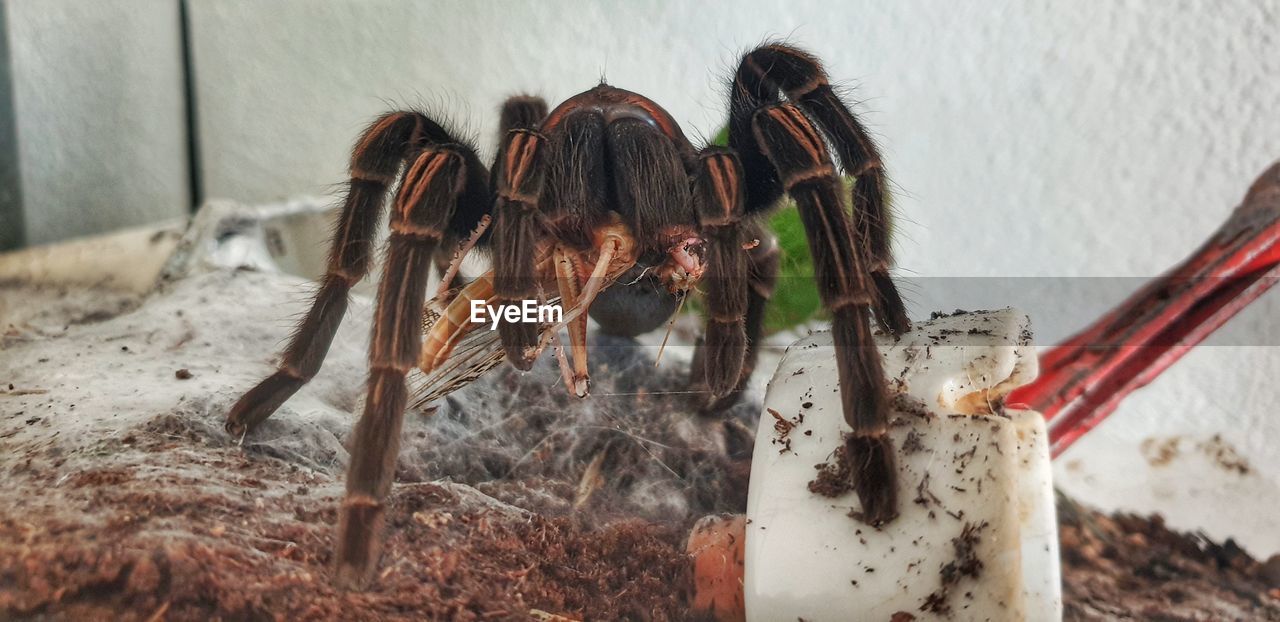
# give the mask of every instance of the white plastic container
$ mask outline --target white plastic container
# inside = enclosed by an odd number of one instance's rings
[[[878,341],[886,370],[898,391],[891,434],[898,456],[900,517],[878,530],[849,516],[860,508],[854,493],[831,499],[808,491],[808,486],[849,429],[841,414],[830,333],[817,333],[790,346],[771,382],[755,446],[747,513],[744,591],[747,620],[889,620],[902,611],[919,620],[1054,620],[1062,617],[1056,524],[1044,423],[1036,412],[1002,410],[1002,396],[1035,377],[1037,367],[1027,316],[1009,309],[961,314],[921,323],[896,343],[886,335]],[[784,435],[775,424],[779,416],[792,425]]]

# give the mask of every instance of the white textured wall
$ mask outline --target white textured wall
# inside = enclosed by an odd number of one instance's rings
[[[1092,294],[1076,303],[1051,295],[1058,285],[1032,281],[963,281],[925,277],[1141,277],[1154,275],[1180,259],[1217,227],[1254,177],[1280,155],[1280,2],[1188,2],[1056,3],[807,1],[584,3],[342,2],[195,0],[192,11],[208,194],[258,202],[297,193],[323,193],[343,179],[347,150],[363,124],[388,106],[424,103],[454,119],[491,151],[495,108],[507,94],[532,91],[555,101],[592,86],[602,74],[615,85],[648,94],[683,121],[690,135],[710,135],[723,123],[728,73],[742,51],[766,37],[784,36],[824,57],[831,74],[853,86],[858,109],[880,138],[900,196],[899,263],[913,285],[918,314],[932,307],[1017,304],[1043,319],[1041,335],[1061,339],[1140,281],[1070,282]],[[1233,325],[1234,341],[1196,351],[1070,452],[1059,467],[1060,484],[1073,495],[1108,507],[1165,512],[1179,528],[1205,527],[1218,538],[1235,534],[1258,555],[1280,551],[1280,534],[1266,527],[1263,505],[1280,497],[1279,448],[1280,356],[1276,347],[1239,347],[1241,343],[1280,344],[1279,293],[1273,293]],[[1193,445],[1217,432],[1255,467],[1249,476],[1236,476],[1198,463]],[[1188,438],[1173,467],[1151,466],[1140,450],[1144,439]]]
[[[27,244],[34,244],[182,216],[189,212],[189,197],[179,27],[177,2],[168,0],[5,0],[12,69],[14,103]]]
[[[598,78],[650,95],[697,134],[710,134],[723,123],[728,72],[740,52],[768,36],[786,36],[826,58],[831,74],[855,86],[860,110],[881,138],[893,176],[904,192],[898,206],[909,222],[901,243],[901,264],[922,275],[1150,275],[1174,261],[1221,220],[1222,211],[1236,203],[1248,181],[1280,154],[1280,80],[1280,2],[1261,2],[993,3],[759,0],[742,2],[350,2],[194,0],[192,11],[208,192],[252,201],[325,190],[343,178],[346,151],[363,124],[389,105],[433,103],[490,146],[498,102],[513,92],[535,92],[555,101],[594,85]],[[1006,253],[969,252],[995,236],[1009,239]],[[1152,248],[1134,241],[1135,232],[1159,231],[1161,242]]]

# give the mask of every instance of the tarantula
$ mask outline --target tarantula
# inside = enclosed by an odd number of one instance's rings
[[[678,302],[696,283],[705,294],[708,321],[690,373],[710,412],[733,402],[754,365],[764,314],[778,271],[777,248],[762,219],[788,195],[796,204],[811,248],[818,290],[831,319],[844,417],[852,430],[843,440],[864,521],[879,525],[897,516],[894,452],[888,438],[887,388],[869,322],[896,336],[910,328],[905,309],[890,275],[884,168],[871,138],[833,89],[816,57],[788,45],[766,44],[744,55],[732,83],[728,147],[695,147],[667,112],[645,96],[603,84],[570,98],[551,111],[540,97],[509,98],[501,108],[499,149],[490,170],[473,149],[424,112],[392,111],[373,122],[353,148],[348,186],[322,286],[286,349],[277,371],[241,397],[227,416],[227,431],[240,437],[266,418],[318,372],[346,308],[349,289],[369,271],[374,233],[388,190],[400,179],[392,204],[391,231],[373,324],[367,399],[350,445],[351,459],[340,517],[336,579],[345,586],[363,585],[377,564],[384,506],[393,478],[411,368],[436,369],[471,326],[466,317],[471,300],[490,305],[548,298],[551,291],[574,310],[558,325],[499,321],[498,333],[507,361],[526,371],[550,340],[554,342],[566,383],[579,397],[588,394],[585,310],[607,331],[632,335],[654,329],[674,313]],[[454,293],[448,287],[463,256],[472,248],[489,249],[493,270]],[[437,304],[424,341],[420,327],[432,265],[446,273]],[[570,370],[555,333],[567,324],[574,362]],[[854,178],[849,209],[842,172]]]

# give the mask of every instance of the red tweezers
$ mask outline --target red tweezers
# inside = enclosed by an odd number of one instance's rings
[[[1129,393],[1147,384],[1280,279],[1280,163],[1275,163],[1253,184],[1242,203],[1200,249],[1173,269],[1149,283],[1085,329],[1040,356],[1040,375],[1035,382],[1014,391],[1006,402],[1040,411],[1047,420],[1052,453],[1055,457],[1112,413]]]

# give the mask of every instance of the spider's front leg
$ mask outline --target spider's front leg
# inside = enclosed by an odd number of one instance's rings
[[[747,268],[746,285],[747,304],[743,326],[745,330],[746,347],[736,383],[727,390],[712,390],[707,378],[726,371],[713,367],[719,364],[716,357],[709,357],[706,333],[697,341],[690,369],[690,386],[696,393],[706,396],[695,406],[704,414],[720,413],[737,403],[756,366],[764,333],[768,305],[775,289],[781,262],[781,254],[776,235],[753,221],[742,224],[745,233],[740,248],[745,248]],[[709,299],[718,270],[710,267],[703,280]]]
[[[838,158],[843,173],[854,178],[851,195],[856,247],[862,252],[874,295],[875,319],[884,331],[897,336],[910,328],[905,306],[887,269],[892,263],[890,243],[890,223],[884,166],[874,142],[856,117],[837,95],[817,57],[784,44],[768,44],[755,49],[744,57],[735,76],[731,99],[730,146],[738,150],[743,162],[748,184],[748,214],[758,208],[758,202],[771,203],[778,195],[778,180],[772,163],[755,143],[753,135],[753,114],[764,106],[779,103],[781,92],[820,127]]]
[[[508,135],[511,131],[519,129],[528,130],[534,129],[547,114],[547,104],[541,97],[521,95],[508,98],[501,107],[499,122],[499,151],[496,156],[495,163],[504,162],[507,147],[510,142]],[[469,252],[480,243],[492,221],[487,213],[479,222],[477,227],[471,234],[452,254],[442,253],[437,254],[437,266],[441,275],[439,287],[432,301],[432,311],[438,313],[447,307],[454,293],[453,282]],[[498,177],[502,174],[498,167],[494,167],[491,187],[498,188]]]
[[[846,436],[844,449],[850,464],[859,465],[851,483],[861,502],[864,521],[877,526],[897,517],[897,479],[895,453],[887,434],[889,419],[887,387],[879,356],[871,334],[871,311],[875,303],[874,285],[863,261],[863,256],[841,196],[842,184],[818,130],[799,108],[792,104],[775,104],[761,108],[753,117],[753,133],[758,145],[777,170],[783,189],[795,200],[811,249],[819,293],[825,308],[830,312],[843,411],[852,432]]]
[[[268,418],[287,400],[318,373],[347,308],[349,290],[368,273],[372,258],[373,240],[388,188],[392,186],[405,159],[428,145],[457,144],[448,132],[433,120],[418,112],[398,111],[383,115],[371,124],[356,143],[350,161],[350,179],[331,245],[326,273],[307,313],[290,339],[276,371],[247,392],[236,402],[227,415],[225,429],[234,437],[242,437]],[[460,147],[471,173],[465,183],[464,194],[470,197],[487,196],[486,171],[472,151]],[[482,212],[470,212],[454,226],[454,234],[472,230],[483,216]]]
[[[499,303],[515,303],[538,298],[539,276],[536,266],[538,241],[545,233],[539,208],[546,176],[545,164],[547,139],[541,133],[530,129],[513,129],[504,138],[497,165],[496,221],[494,225],[493,256],[495,301]],[[508,361],[521,370],[530,370],[539,350],[540,327],[535,323],[501,321],[499,325],[500,336]]]
[[[698,349],[691,371],[696,385],[699,378],[705,381],[709,393],[708,404],[718,404],[738,387],[748,347],[746,325],[749,265],[744,248],[745,241],[743,217],[744,192],[742,185],[742,167],[733,152],[727,149],[709,148],[699,156],[692,183],[692,198],[704,243],[705,274],[703,278],[707,308],[707,321],[703,340]]]
[[[471,151],[457,145],[427,146],[407,168],[394,202],[384,272],[378,290],[369,357],[370,371],[364,410],[352,433],[346,491],[339,518],[336,579],[340,586],[357,587],[365,582],[376,565],[380,548],[380,532],[385,511],[384,502],[393,481],[407,396],[406,374],[418,361],[422,345],[420,326],[427,283],[439,241],[459,225],[458,220],[470,220],[487,209],[487,193],[468,192],[468,182],[482,178]]]
[[[776,283],[781,254],[774,235],[752,219],[744,217],[742,167],[732,150],[708,149],[700,157],[692,181],[693,199],[703,237],[706,269],[703,279],[708,309],[707,328],[695,351],[690,370],[691,387],[706,389],[706,398],[698,407],[704,413],[720,412],[735,403],[754,369],[763,332],[766,308]]]
[[[885,523],[897,516],[897,481],[894,451],[886,435],[889,415],[886,383],[870,331],[871,309],[878,324],[889,334],[899,335],[910,327],[903,303],[887,270],[891,262],[884,171],[874,144],[851,111],[839,100],[816,57],[784,44],[766,44],[745,55],[736,73],[731,90],[729,144],[738,154],[743,165],[748,215],[769,209],[785,192],[796,201],[813,257],[820,298],[831,315],[844,417],[853,431],[845,439],[844,451],[850,464],[858,465],[850,483],[860,498],[863,519],[872,524]],[[856,177],[851,195],[853,222],[843,203],[843,184],[828,150],[836,153],[844,174]]]

